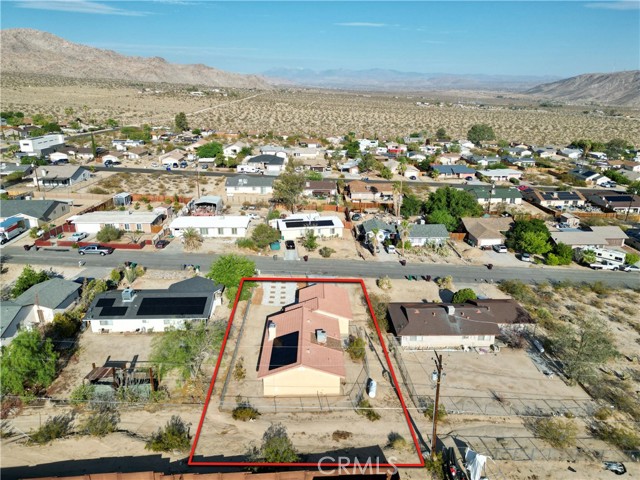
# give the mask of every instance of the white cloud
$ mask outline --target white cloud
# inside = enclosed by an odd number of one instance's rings
[[[584,5],[588,8],[600,9],[619,10],[640,10],[640,1],[631,0],[631,1],[624,0],[622,1],[616,1],[594,2],[587,3]]]
[[[335,23],[334,25],[338,26],[347,27],[371,27],[376,28],[385,27],[390,26],[384,23],[359,22],[344,22],[342,23]]]
[[[150,12],[127,10],[114,7],[110,5],[89,0],[21,0],[16,5],[21,8],[41,10],[48,10],[78,13],[106,15],[137,16],[145,16],[150,14]]]

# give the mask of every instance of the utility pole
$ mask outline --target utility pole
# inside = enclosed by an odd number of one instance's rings
[[[440,388],[443,368],[442,355],[435,352],[436,357],[434,360],[436,368],[432,375],[432,379],[436,382],[436,391],[434,404],[433,419],[432,441],[431,446],[431,460],[435,459],[436,455],[437,433],[437,425],[439,402]]]

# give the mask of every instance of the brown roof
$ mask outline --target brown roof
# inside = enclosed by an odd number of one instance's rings
[[[509,299],[489,299],[468,301],[462,304],[398,303],[390,303],[388,307],[391,323],[397,336],[456,336],[479,335],[495,335],[500,333],[499,325],[532,323],[531,316],[516,302]]]
[[[298,302],[304,305],[313,311],[317,310],[320,313],[352,319],[353,317],[349,295],[347,290],[336,285],[327,283],[319,283],[298,290]]]
[[[478,239],[485,238],[503,238],[502,232],[510,230],[514,223],[512,217],[483,218],[465,217],[461,219],[467,232]]]
[[[282,372],[300,366],[329,373],[342,377],[346,376],[343,351],[340,345],[340,334],[338,320],[313,311],[303,305],[296,305],[291,308],[279,314],[269,317],[267,322],[275,324],[276,332],[276,340],[269,340],[269,327],[265,328],[262,351],[258,371],[258,379]],[[283,352],[277,351],[288,348],[297,348],[296,357],[292,362],[282,365],[274,363],[274,358],[287,355]],[[297,345],[287,345],[279,344],[278,340],[290,334],[297,334]],[[315,340],[315,332],[320,329],[325,330],[328,340],[326,344],[318,344]]]
[[[336,181],[315,181],[307,180],[304,185],[305,190],[336,190]]]
[[[346,185],[351,193],[365,193],[369,192],[369,185],[364,182],[357,180],[350,182]]]

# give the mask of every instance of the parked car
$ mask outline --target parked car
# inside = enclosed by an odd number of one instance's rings
[[[417,180],[417,177],[414,175],[413,175],[408,178],[411,180]]]
[[[521,261],[527,262],[531,262],[532,260],[531,255],[528,253],[521,253],[520,257]]]
[[[396,249],[394,245],[389,245],[386,247],[387,253],[391,254],[395,254],[396,253]]]
[[[468,181],[472,181],[475,179],[471,176],[468,176],[464,178],[466,179],[464,180]]]
[[[159,165],[156,163],[151,163],[150,167],[151,166],[153,168],[158,168]]]
[[[84,232],[75,232],[70,236],[70,240],[76,242],[77,242],[89,236],[88,235],[88,234]]]
[[[623,265],[620,269],[626,272],[640,272],[640,267],[634,266],[636,265]]]
[[[359,213],[355,213],[351,215],[351,220],[356,221],[358,221],[362,219],[362,215]]]
[[[247,215],[250,219],[255,220],[262,218],[260,216],[260,215],[254,213],[250,213]]]
[[[103,246],[98,244],[94,244],[82,247],[77,250],[80,255],[91,254],[100,254],[102,257],[108,254],[112,254],[114,250],[112,247]]]
[[[508,251],[507,247],[504,245],[494,245],[493,248],[494,251],[498,253],[507,253]]]
[[[287,250],[295,250],[295,242],[291,240],[287,240],[286,242],[285,240],[285,246]]]
[[[163,249],[170,243],[168,240],[164,240],[160,239],[162,240],[157,240],[155,243],[155,248],[159,249]]]

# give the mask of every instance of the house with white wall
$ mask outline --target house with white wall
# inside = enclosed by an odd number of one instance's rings
[[[196,276],[173,284],[167,289],[140,290],[128,289],[117,291],[109,291],[96,295],[83,320],[90,325],[91,331],[95,333],[155,332],[162,332],[172,329],[183,329],[187,323],[206,322],[212,317],[216,306],[221,305],[223,287],[204,277]]]
[[[53,152],[58,147],[64,146],[65,138],[63,134],[51,134],[47,135],[22,139],[19,141],[20,151],[29,154],[36,156],[46,155]]]
[[[177,237],[181,237],[186,229],[193,228],[205,238],[243,238],[246,236],[248,227],[251,219],[247,216],[219,215],[211,216],[182,216],[178,217],[171,222],[169,227],[173,235]]]
[[[131,232],[156,233],[162,225],[163,217],[161,214],[156,212],[124,211],[116,210],[118,211],[96,211],[74,216],[69,218],[70,222],[75,225],[76,231],[91,234],[97,233],[106,225],[111,225],[118,229]]]
[[[283,240],[293,240],[304,237],[308,231],[312,231],[317,237],[342,237],[344,229],[344,225],[341,219],[336,216],[322,216],[316,212],[311,214],[295,214],[283,219],[276,219],[269,222],[272,227],[280,231]]]

